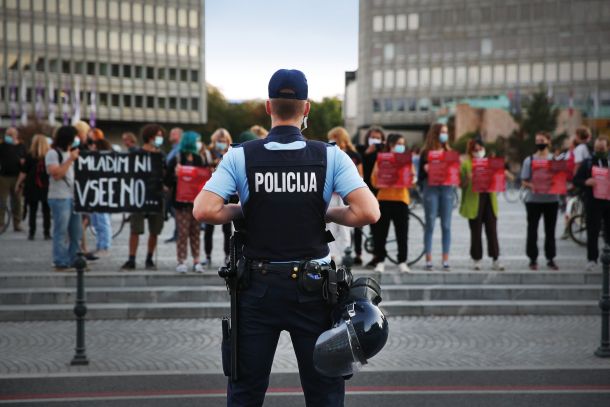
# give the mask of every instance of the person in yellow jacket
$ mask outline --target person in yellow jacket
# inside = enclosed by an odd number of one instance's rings
[[[473,192],[472,187],[472,162],[473,158],[484,158],[486,153],[483,141],[479,138],[469,140],[467,148],[467,158],[462,161],[461,168],[462,190],[462,198],[460,208],[460,215],[468,219],[471,235],[471,239],[470,254],[473,261],[473,266],[474,270],[480,270],[483,252],[482,241],[482,229],[484,224],[488,245],[488,253],[492,260],[492,269],[496,271],[501,271],[505,269],[499,261],[499,246],[497,232],[497,223],[498,205],[496,193],[481,193]]]
[[[377,198],[379,202],[381,217],[373,229],[374,253],[374,259],[376,263],[375,271],[380,272],[385,271],[386,243],[390,225],[390,221],[394,223],[395,232],[398,249],[398,254],[397,256],[399,271],[404,272],[409,272],[410,270],[407,264],[407,256],[409,217],[409,209],[410,197],[408,188],[382,188],[377,186],[377,178],[378,168],[376,163],[372,171],[371,180],[374,187],[378,189]],[[389,134],[383,152],[387,152],[404,153],[406,149],[404,136],[398,134]]]

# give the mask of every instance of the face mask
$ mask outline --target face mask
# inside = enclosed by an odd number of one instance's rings
[[[5,135],[4,138],[5,143],[10,145],[14,144],[14,141],[12,137],[8,135]]]
[[[80,139],[79,137],[75,137],[73,142],[71,146],[72,148],[76,148],[80,146]]]
[[[545,143],[538,144],[537,142],[536,147],[538,151],[542,151],[546,149],[548,145]]]
[[[201,151],[202,147],[203,147],[203,143],[199,141],[197,141],[196,144],[197,151]]]
[[[405,145],[402,145],[398,144],[394,146],[394,152],[397,153],[404,153],[406,149]]]
[[[227,148],[227,144],[226,143],[218,142],[216,144],[216,149],[219,151],[223,151]]]
[[[369,138],[368,143],[370,145],[374,145],[381,144],[381,140],[379,139],[373,138]]]
[[[161,147],[163,144],[164,140],[163,136],[156,136],[154,140],[154,145],[157,147]]]
[[[486,153],[485,149],[481,149],[483,150],[480,150],[476,152],[475,153],[475,157],[478,158],[484,158]]]
[[[304,115],[303,124],[301,131],[305,131],[303,130],[307,129],[308,125],[307,124],[308,118],[309,117],[305,116]]]
[[[449,137],[447,133],[440,133],[439,137],[439,141],[442,143],[447,143],[449,139]]]

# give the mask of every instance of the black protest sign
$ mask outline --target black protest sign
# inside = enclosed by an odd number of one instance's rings
[[[76,212],[100,212],[104,213],[121,212],[138,212],[153,213],[162,211],[163,191],[162,177],[163,173],[163,161],[160,153],[141,152],[123,153],[106,151],[102,152],[82,152],[75,164],[75,181],[74,188],[75,208]]]

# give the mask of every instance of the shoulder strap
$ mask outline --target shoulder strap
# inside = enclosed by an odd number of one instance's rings
[[[60,165],[63,163],[63,156],[60,151],[59,148],[55,147],[54,146],[54,150],[58,156],[58,161]]]

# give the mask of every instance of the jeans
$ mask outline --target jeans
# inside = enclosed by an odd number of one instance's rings
[[[111,222],[110,218],[110,214],[106,213],[90,213],[90,222],[96,233],[96,237],[97,241],[96,250],[109,250],[111,246],[112,234]]]
[[[73,211],[73,199],[48,199],[49,206],[51,210],[53,221],[53,261],[56,266],[70,267],[76,258],[76,254],[79,248],[79,243],[82,236],[81,215]]]
[[[439,215],[441,219],[442,241],[442,254],[449,254],[451,239],[451,220],[453,208],[453,186],[430,186],[425,182],[423,190],[423,202],[425,214],[425,225],[424,242],[426,254],[431,254],[432,250],[432,238],[436,219]]]

